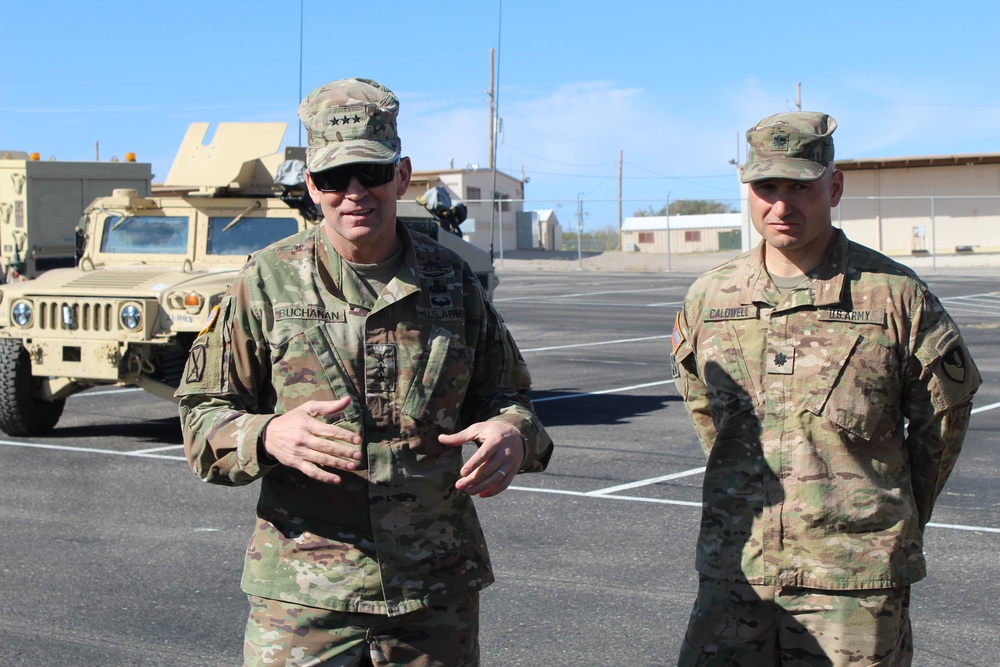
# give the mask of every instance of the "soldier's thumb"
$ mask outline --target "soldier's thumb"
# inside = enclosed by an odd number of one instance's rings
[[[303,406],[308,414],[313,417],[324,417],[334,415],[341,412],[350,405],[352,399],[348,396],[336,400],[314,401],[309,402]]]
[[[471,427],[459,432],[451,434],[441,434],[437,437],[440,443],[449,446],[461,446],[468,442],[474,442],[476,434],[474,430]]]

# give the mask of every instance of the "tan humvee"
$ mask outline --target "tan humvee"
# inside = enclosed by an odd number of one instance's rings
[[[111,196],[96,198],[84,213],[85,242],[78,267],[47,271],[34,280],[0,286],[0,429],[11,435],[38,435],[50,431],[58,422],[68,396],[97,385],[133,385],[172,401],[191,345],[248,254],[320,221],[320,214],[302,184],[304,149],[289,148],[277,153],[286,123],[221,123],[210,145],[202,144],[209,124],[193,123],[164,184],[147,197],[132,189],[117,189]],[[489,255],[453,234],[441,232],[438,239],[464,256],[490,292],[496,281]],[[435,233],[432,216],[413,202],[400,202],[400,219]]]
[[[0,282],[30,279],[51,268],[71,267],[76,265],[76,233],[83,208],[97,197],[110,195],[115,188],[133,188],[143,195],[150,193],[152,176],[150,164],[135,162],[133,154],[127,154],[124,161],[99,162],[40,160],[37,154],[0,150]]]

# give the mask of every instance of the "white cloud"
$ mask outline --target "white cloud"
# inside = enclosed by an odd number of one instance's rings
[[[736,194],[735,173],[728,160],[735,157],[738,134],[731,120],[732,111],[717,100],[711,102],[707,113],[690,111],[704,102],[685,100],[676,103],[651,96],[646,89],[616,85],[606,81],[589,81],[560,85],[548,91],[506,91],[499,110],[503,129],[497,148],[498,169],[520,176],[522,165],[531,182],[526,191],[529,199],[559,201],[566,205],[581,194],[592,200],[617,198],[618,151],[624,151],[624,199],[644,201],[624,204],[624,215],[668,197],[727,198]],[[401,136],[418,169],[444,168],[453,157],[457,168],[468,162],[488,166],[488,101],[484,98],[483,104],[447,108],[442,105],[409,103],[400,120]],[[615,206],[608,205],[598,213],[594,203],[594,218],[608,219]]]

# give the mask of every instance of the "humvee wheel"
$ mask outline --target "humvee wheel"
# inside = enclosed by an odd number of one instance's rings
[[[18,339],[0,339],[0,429],[12,436],[37,436],[50,432],[58,422],[64,409],[65,399],[50,402],[37,399],[33,396],[32,387],[31,358]]]

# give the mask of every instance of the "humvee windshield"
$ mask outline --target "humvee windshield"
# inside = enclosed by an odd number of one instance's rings
[[[101,253],[138,254],[187,254],[190,219],[186,216],[108,216],[104,222],[104,232],[101,242]],[[209,222],[207,255],[245,256],[298,231],[299,223],[296,218],[243,217],[230,226],[236,216],[211,217]]]
[[[188,250],[188,241],[189,219],[185,216],[108,216],[104,222],[104,231],[101,243],[101,253],[186,254]]]
[[[209,221],[207,255],[248,255],[298,231],[299,224],[296,218],[247,217],[237,220],[235,224],[226,229],[233,221],[235,217],[211,217]]]

